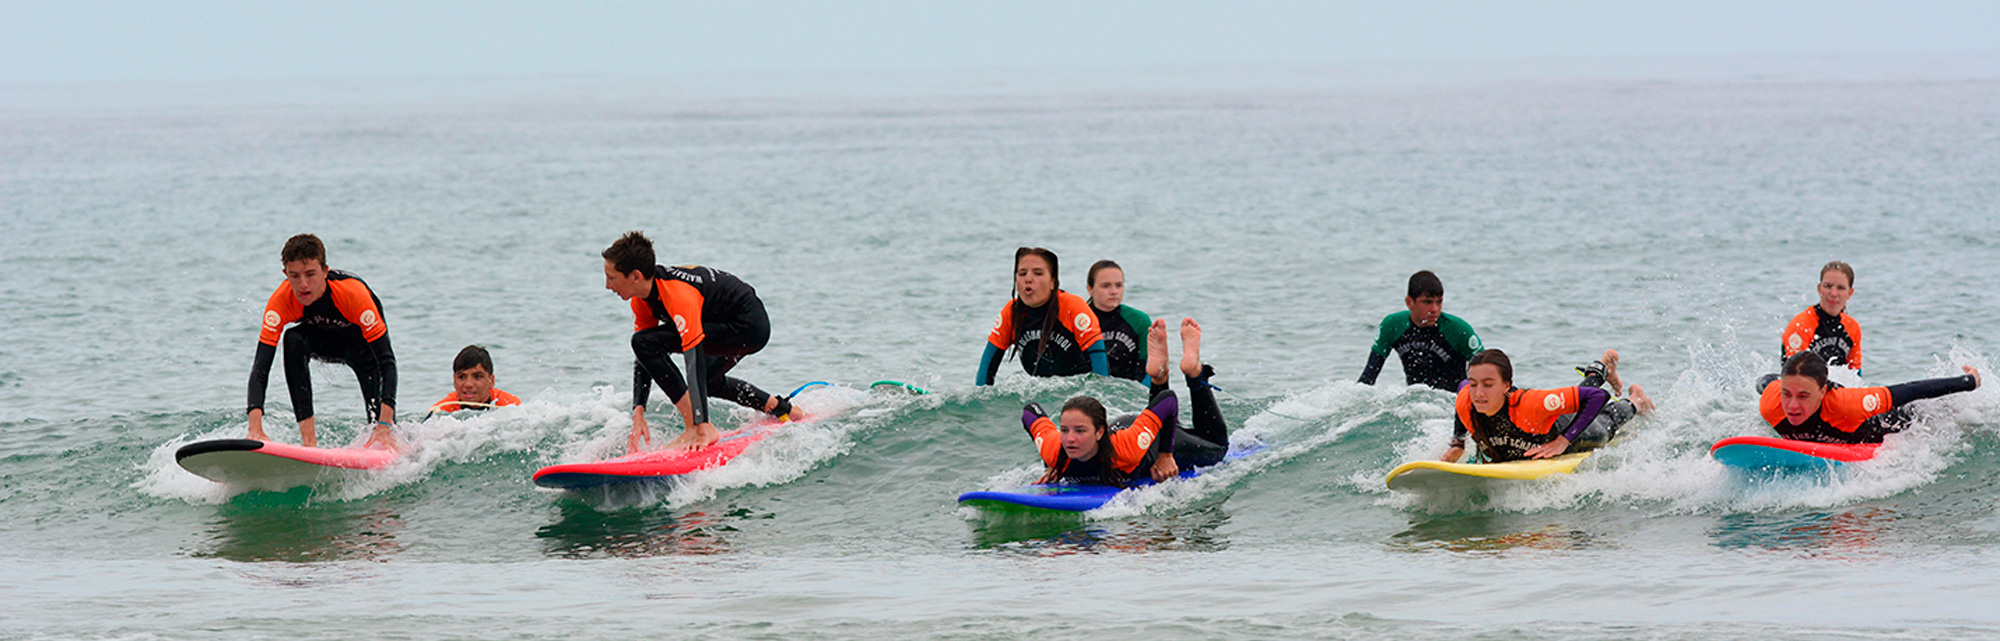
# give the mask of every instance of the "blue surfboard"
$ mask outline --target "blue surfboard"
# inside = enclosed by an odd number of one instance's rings
[[[958,497],[959,504],[989,511],[1004,512],[1035,512],[1039,511],[1082,512],[1100,508],[1125,491],[1155,485],[1151,478],[1143,478],[1124,488],[1105,485],[1083,484],[1039,484],[1010,489],[967,492]],[[1229,451],[1220,465],[1261,450],[1263,446],[1259,444]],[[1181,470],[1177,478],[1185,479],[1197,477],[1211,467]]]

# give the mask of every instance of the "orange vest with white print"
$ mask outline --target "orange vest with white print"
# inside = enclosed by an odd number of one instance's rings
[[[289,284],[280,284],[270,297],[264,310],[259,340],[262,344],[277,346],[285,328],[294,323],[319,329],[336,330],[357,330],[365,341],[372,343],[386,334],[386,322],[382,315],[379,299],[361,279],[344,271],[332,270],[327,273],[327,291],[311,305],[300,305]]]

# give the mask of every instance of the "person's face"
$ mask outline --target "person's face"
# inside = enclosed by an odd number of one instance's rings
[[[1504,408],[1507,394],[1511,386],[1509,382],[1502,380],[1499,367],[1488,362],[1469,367],[1467,373],[1469,382],[1470,398],[1475,410],[1486,415],[1494,415]]]
[[[1817,288],[1820,299],[1820,307],[1831,314],[1843,313],[1845,306],[1853,294],[1851,283],[1846,274],[1836,270],[1828,270],[1822,273],[1820,282]]]
[[[494,385],[494,380],[491,374],[484,365],[475,365],[470,368],[463,370],[459,370],[454,373],[454,387],[458,395],[459,400],[472,402],[491,403],[491,391]]]
[[[1097,454],[1099,440],[1104,430],[1095,426],[1084,412],[1073,409],[1062,412],[1060,424],[1060,436],[1062,448],[1070,459],[1076,461],[1089,461]]]
[[[1787,375],[1780,378],[1780,403],[1788,422],[1793,425],[1801,425],[1820,410],[1826,390],[1815,379],[1801,375]]]
[[[1121,269],[1115,268],[1106,268],[1099,271],[1095,283],[1090,286],[1091,301],[1099,310],[1108,312],[1116,310],[1122,303],[1125,291],[1125,280]]]
[[[637,271],[629,273],[620,273],[611,261],[607,259],[604,263],[605,281],[605,288],[614,292],[622,299],[629,300],[646,296],[650,282],[644,271]]]
[[[327,290],[327,268],[320,259],[304,259],[283,263],[283,272],[293,294],[301,305],[309,305],[320,299]]]
[[[1036,255],[1025,255],[1018,260],[1015,275],[1015,289],[1020,300],[1031,307],[1039,307],[1049,301],[1053,294],[1053,277],[1048,263],[1043,257]]]
[[[1410,312],[1410,317],[1413,324],[1420,327],[1428,327],[1436,325],[1442,313],[1442,296],[1434,296],[1427,295],[1418,297],[1406,297],[1406,305]]]

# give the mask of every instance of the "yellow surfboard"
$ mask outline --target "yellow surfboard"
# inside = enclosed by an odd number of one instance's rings
[[[1434,460],[1422,460],[1405,463],[1392,470],[1386,477],[1387,486],[1392,490],[1418,492],[1449,488],[1465,488],[1489,485],[1494,480],[1532,480],[1555,474],[1570,474],[1582,461],[1594,452],[1586,451],[1537,460],[1523,460],[1498,463],[1450,463]]]

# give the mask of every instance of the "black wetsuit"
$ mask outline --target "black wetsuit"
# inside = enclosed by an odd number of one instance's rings
[[[742,359],[761,350],[769,340],[770,325],[765,308],[753,288],[728,272],[706,267],[655,267],[653,292],[645,298],[632,300],[640,325],[656,324],[636,330],[631,341],[636,358],[633,398],[634,407],[646,405],[652,384],[658,384],[674,402],[691,393],[691,419],[695,424],[708,422],[707,401],[712,388],[719,397],[762,412],[772,396],[749,383],[725,375]],[[687,305],[699,305],[699,334],[692,345],[675,319],[675,311],[685,312]],[[668,356],[674,353],[684,353],[690,369],[684,377]],[[682,282],[699,294],[699,299],[688,298]],[[781,402],[780,415],[786,409]]]
[[[1221,462],[1229,447],[1228,426],[1219,409],[1213,387],[1207,383],[1214,374],[1212,367],[1204,365],[1200,377],[1185,377],[1190,392],[1188,427],[1183,427],[1177,417],[1169,423],[1178,433],[1173,450],[1177,465],[1184,469],[1210,466]],[[1166,384],[1150,385],[1149,394],[1155,397],[1170,392]]]
[[[1093,304],[1091,310],[1097,319],[1108,361],[1110,376],[1137,381],[1146,380],[1145,368],[1147,357],[1146,333],[1150,325],[1150,319],[1145,313],[1121,304],[1118,309],[1108,312],[1099,309]]]
[[[269,373],[281,341],[288,389],[296,417],[301,422],[315,416],[309,360],[347,364],[354,373],[362,393],[365,414],[372,423],[380,420],[382,406],[396,406],[397,366],[380,299],[359,277],[345,271],[331,270],[327,272],[327,290],[314,303],[300,307],[286,285],[280,285],[266,307],[263,332],[255,354],[248,385],[248,409],[263,409]]]

